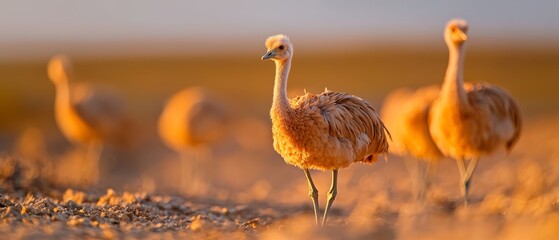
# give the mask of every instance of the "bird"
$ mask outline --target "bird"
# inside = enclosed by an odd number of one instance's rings
[[[433,140],[429,131],[429,112],[432,103],[436,98],[440,90],[440,86],[436,85],[431,85],[422,87],[418,89],[402,88],[397,89],[388,94],[384,101],[380,115],[387,127],[391,132],[393,139],[390,149],[390,153],[403,157],[410,173],[412,177],[416,199],[423,200],[424,194],[428,187],[430,178],[434,167],[444,156],[439,149]],[[407,158],[412,157],[418,161],[413,162]]]
[[[72,62],[69,56],[60,54],[52,57],[48,62],[47,71],[48,76],[55,86],[55,119],[59,129],[68,141],[75,144],[87,146],[85,160],[92,166],[83,163],[81,171],[82,176],[92,175],[89,181],[93,184],[97,184],[100,176],[99,162],[105,143],[123,146],[129,145],[133,141],[131,131],[132,121],[128,113],[124,102],[117,96],[108,92],[95,89],[85,84],[73,84],[74,76]]]
[[[463,77],[464,61],[464,46],[468,38],[468,23],[462,19],[452,19],[447,23],[444,33],[444,38],[449,50],[449,62],[439,95],[433,102],[429,114],[429,130],[434,141],[444,155],[456,160],[460,175],[460,187],[463,197],[465,207],[468,203],[468,193],[472,177],[480,157],[493,153],[504,148],[510,152],[520,136],[522,125],[522,117],[518,105],[510,94],[502,88],[486,83],[464,83]]]
[[[309,186],[309,195],[313,203],[316,227],[319,225],[318,214],[318,191],[314,184],[309,169],[332,171],[332,181],[327,196],[327,201],[322,220],[322,228],[326,223],[329,211],[337,195],[337,188],[338,170],[347,167],[356,162],[375,163],[380,155],[384,155],[385,159],[389,148],[388,137],[390,133],[372,106],[366,101],[356,96],[327,90],[319,94],[308,93],[291,99],[287,98],[287,82],[294,51],[293,47],[287,35],[279,34],[268,37],[265,42],[267,52],[262,56],[262,60],[272,59],[275,63],[276,71],[273,92],[273,98],[270,114],[272,122],[273,147],[283,158],[286,163],[297,167],[303,170]]]
[[[228,130],[228,126],[229,118],[226,106],[208,90],[202,87],[189,87],[178,92],[169,98],[165,105],[158,122],[158,133],[163,142],[170,148],[180,154],[182,168],[181,173],[181,190],[186,194],[196,194],[201,187],[200,177],[205,177],[200,172],[209,169],[205,167],[199,167],[206,161],[211,160],[211,151],[208,147],[223,139]],[[192,151],[195,155],[194,159],[190,159],[189,155]]]

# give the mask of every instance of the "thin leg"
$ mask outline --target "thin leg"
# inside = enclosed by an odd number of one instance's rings
[[[198,192],[201,194],[209,194],[212,187],[214,175],[213,161],[213,157],[212,150],[209,145],[204,145],[199,148],[200,154],[198,166],[200,173],[198,176]]]
[[[325,209],[322,224],[322,226],[323,228],[327,220],[328,212],[335,199],[337,195],[337,181],[338,171],[337,169],[332,171],[332,184],[328,193],[327,205],[326,205]]]
[[[91,171],[91,175],[90,173],[91,178],[91,182],[90,183],[95,185],[98,184],[100,176],[100,159],[102,152],[103,148],[103,144],[100,142],[91,142],[88,146],[87,152],[86,154],[87,164],[83,164],[82,166],[82,170],[83,176],[87,176],[86,172]],[[89,166],[89,168],[88,168],[84,166]]]
[[[193,167],[191,161],[193,160],[189,157],[189,153],[186,151],[182,151],[180,154],[181,174],[180,179],[180,192],[187,195],[192,193],[191,188],[190,190],[191,185],[190,184],[192,181],[192,176],[194,172]]]
[[[467,205],[468,203],[468,195],[469,189],[471,182],[473,173],[475,170],[477,166],[478,159],[476,157],[469,162],[468,167],[465,172],[465,175],[461,178],[464,188],[464,204]]]
[[[307,179],[309,187],[309,195],[311,199],[313,202],[314,211],[315,215],[315,223],[317,227],[318,225],[318,208],[319,210],[318,201],[318,191],[315,186],[312,180],[312,178],[308,169],[304,169],[305,175]]]
[[[420,178],[421,180],[420,172],[421,172],[420,168],[420,164],[418,160],[413,158],[407,157],[403,157],[404,163],[407,170],[410,175],[412,187],[412,190],[414,198],[417,199],[421,193],[421,183]]]
[[[425,193],[429,188],[431,184],[432,175],[435,170],[435,163],[429,162],[424,162],[422,163],[424,166],[422,171],[421,182],[421,190],[420,188],[418,199],[421,201],[425,200],[424,199]]]
[[[205,170],[202,166],[203,160],[203,154],[201,149],[195,149],[194,152],[194,157],[191,162],[191,180],[190,184],[191,192],[193,195],[197,195],[201,193],[201,179],[205,174]]]
[[[456,160],[457,164],[460,174],[460,181],[461,183],[460,188],[462,193],[465,199],[466,193],[466,188],[463,180],[465,175],[466,169],[464,161],[464,159],[458,159]]]

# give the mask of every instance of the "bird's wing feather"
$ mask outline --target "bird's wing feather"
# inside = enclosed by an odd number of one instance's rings
[[[291,100],[292,109],[299,110],[311,109],[320,111],[327,126],[329,136],[351,141],[352,145],[357,148],[361,148],[362,154],[373,154],[386,153],[388,150],[388,143],[386,135],[390,134],[373,108],[365,101],[355,96],[348,94],[328,91],[320,94],[315,94],[309,93]],[[359,141],[363,139],[363,134],[367,135],[368,141],[365,146]]]
[[[464,86],[468,94],[468,98],[474,107],[475,106],[481,110],[485,110],[490,112],[500,121],[509,120],[512,124],[512,128],[508,134],[510,137],[506,143],[507,150],[510,150],[518,140],[522,126],[522,122],[519,107],[509,93],[498,87],[487,84],[478,84],[468,84]]]
[[[122,122],[125,118],[126,113],[124,105],[121,99],[114,95],[107,92],[100,91],[96,91],[88,86],[86,85],[77,85],[73,90],[74,95],[72,100],[76,111],[87,124],[99,130],[104,133],[113,132],[117,131],[119,127],[122,127]]]

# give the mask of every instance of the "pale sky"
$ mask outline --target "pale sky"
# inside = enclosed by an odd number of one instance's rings
[[[454,17],[465,18],[470,24],[470,34],[486,42],[537,44],[553,42],[559,42],[559,0],[524,1],[506,0],[475,0],[451,1],[447,0],[407,1],[385,1],[363,0],[354,1],[312,0],[250,1],[246,0],[234,1],[137,0],[0,0],[0,58],[4,59],[21,56],[40,57],[63,51],[87,54],[108,54],[120,51],[145,52],[163,50],[167,51],[200,52],[230,51],[238,45],[240,50],[257,44],[259,51],[265,37],[271,34],[286,33],[307,45],[332,41],[347,41],[354,43],[398,42],[405,43],[410,41],[431,42],[442,41],[442,29],[446,21]]]

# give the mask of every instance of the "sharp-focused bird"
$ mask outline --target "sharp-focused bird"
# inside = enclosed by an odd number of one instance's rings
[[[443,154],[456,160],[461,177],[460,182],[465,205],[467,205],[469,189],[472,175],[477,165],[478,160],[481,156],[489,154],[503,147],[510,151],[520,136],[522,121],[518,106],[509,93],[499,87],[487,84],[464,84],[463,76],[464,54],[464,45],[468,38],[467,32],[468,28],[466,21],[459,19],[453,19],[447,23],[444,35],[446,43],[449,49],[449,63],[440,93],[433,103],[429,115],[429,129],[434,141]],[[464,163],[468,160],[468,166]]]
[[[201,178],[208,174],[200,174],[200,172],[207,172],[208,168],[199,166],[204,164],[204,161],[209,161],[211,153],[209,146],[215,143],[223,138],[227,131],[228,121],[228,115],[225,106],[207,90],[201,87],[190,87],[182,90],[171,97],[167,102],[159,119],[158,128],[159,134],[164,143],[169,147],[181,155],[182,174],[181,179],[182,191],[187,194],[195,194],[200,190],[202,182]],[[189,152],[196,153],[194,159],[189,158]],[[207,183],[208,179],[203,180]]]
[[[303,169],[309,185],[309,194],[313,203],[316,225],[318,225],[318,192],[312,180],[309,169],[326,170],[332,170],[332,184],[328,193],[328,198],[322,221],[322,227],[326,223],[329,210],[337,194],[337,184],[338,170],[356,162],[373,163],[377,161],[380,154],[386,155],[389,147],[387,138],[390,134],[373,108],[367,102],[360,98],[349,94],[326,91],[320,94],[309,93],[289,100],[287,94],[287,83],[293,55],[293,47],[287,36],[279,34],[268,38],[265,43],[268,52],[261,59],[271,59],[275,62],[276,68],[272,107],[270,111],[273,127],[274,148],[284,159],[287,163]]]
[[[87,161],[91,166],[82,165],[82,176],[91,175],[91,182],[95,185],[99,180],[99,160],[103,147],[104,143],[120,145],[127,145],[132,141],[131,136],[131,120],[128,115],[126,108],[120,98],[107,92],[99,91],[83,84],[71,85],[74,77],[71,60],[66,56],[62,55],[58,55],[51,58],[48,65],[48,76],[55,86],[56,93],[55,102],[55,119],[60,130],[66,138],[71,142],[88,146],[86,156]]]
[[[444,157],[430,135],[428,122],[429,112],[432,103],[436,98],[439,92],[439,86],[432,85],[420,88],[416,90],[405,88],[395,90],[386,97],[380,115],[392,135],[393,141],[390,147],[390,152],[403,157],[412,176],[414,182],[417,199],[423,199],[424,194],[427,189],[434,166],[440,159]],[[416,158],[417,162],[411,162],[408,157]]]

